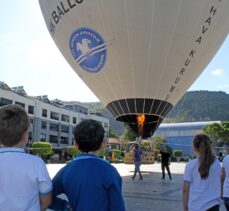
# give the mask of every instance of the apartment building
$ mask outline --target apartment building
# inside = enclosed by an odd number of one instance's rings
[[[9,104],[17,104],[23,107],[27,112],[29,116],[31,125],[29,131],[29,139],[30,143],[37,141],[43,141],[51,143],[54,148],[65,148],[70,145],[72,145],[74,127],[82,121],[86,119],[93,119],[99,122],[104,127],[105,131],[105,136],[108,141],[109,135],[109,119],[100,116],[94,115],[89,113],[87,108],[78,104],[74,102],[65,102],[57,99],[53,101],[49,100],[47,96],[40,96],[36,97],[28,96],[24,90],[23,86],[10,88],[8,85],[3,82],[0,82],[0,107]]]

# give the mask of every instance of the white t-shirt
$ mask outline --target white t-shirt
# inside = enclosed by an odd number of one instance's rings
[[[222,164],[222,168],[223,166],[225,170],[225,179],[223,189],[223,196],[225,197],[229,197],[229,155],[227,155],[223,160]]]
[[[190,183],[189,196],[188,201],[188,205],[189,211],[204,211],[214,206],[215,205],[220,204],[221,182],[220,180],[221,170],[220,162],[216,159],[210,168],[209,175],[207,179],[201,179],[198,168],[199,168],[199,159],[197,156],[197,158],[188,162],[185,169],[184,176],[184,181]]]
[[[48,193],[52,190],[52,183],[43,160],[39,157],[28,154],[21,148],[15,148],[11,147],[9,148],[0,148],[0,209],[6,211],[40,211],[39,195],[44,195]]]

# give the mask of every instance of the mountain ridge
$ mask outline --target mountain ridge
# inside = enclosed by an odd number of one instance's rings
[[[221,91],[190,91],[185,93],[185,94],[178,102],[168,114],[162,123],[172,123],[185,122],[208,121],[229,121],[229,94]],[[90,113],[98,113],[102,116],[108,118],[110,121],[110,125],[117,135],[121,135],[124,129],[124,123],[116,121],[112,115],[108,110],[109,109],[104,108],[100,102],[90,102],[88,103],[79,103],[82,105],[88,107]]]

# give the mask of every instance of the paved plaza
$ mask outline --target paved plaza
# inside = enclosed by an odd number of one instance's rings
[[[143,173],[143,181],[139,181],[137,176],[135,181],[132,180],[131,177],[133,175],[134,165],[118,164],[111,164],[116,167],[123,179],[123,194],[125,199],[126,209],[128,211],[182,211],[182,189],[183,175],[185,164],[183,163],[171,163],[170,167],[172,174],[173,180],[172,178],[171,182],[166,174],[165,180],[161,180],[161,172],[160,165],[161,164],[157,163],[152,165],[142,165],[141,169]],[[60,168],[63,167],[63,164],[48,164],[47,166],[51,177],[53,177]],[[220,211],[226,211],[222,204]]]

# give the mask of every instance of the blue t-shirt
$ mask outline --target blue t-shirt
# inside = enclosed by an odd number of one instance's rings
[[[122,180],[119,174],[115,168],[107,162],[101,159],[94,155],[90,154],[81,154],[75,158],[72,162],[67,165],[57,173],[57,174],[53,179],[53,194],[54,202],[51,208],[55,207],[56,205],[60,206],[59,200],[55,197],[63,193],[67,195],[69,202],[74,211],[87,211],[91,210],[96,211],[125,211],[125,207],[124,202],[122,195]]]
[[[142,151],[140,148],[138,148],[134,150],[135,163],[136,162],[141,161]]]

